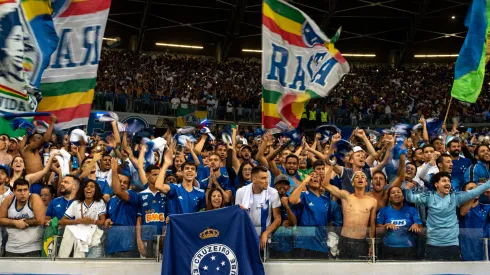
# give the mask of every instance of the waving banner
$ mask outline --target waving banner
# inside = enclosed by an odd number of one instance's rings
[[[309,17],[300,10],[281,0],[266,0],[263,2],[262,31],[262,123],[266,129],[274,129],[279,122],[283,120],[289,125],[296,128],[299,123],[305,105],[310,99],[327,96],[330,90],[339,82],[343,75],[349,72],[349,65],[338,50],[333,46],[340,33],[338,31],[334,38],[329,39]]]
[[[57,127],[63,129],[83,125],[87,125],[93,99],[97,73],[105,28],[107,21],[111,0],[60,0],[53,1],[54,15],[54,24],[60,40],[57,46],[56,52],[52,55],[50,64],[43,74],[40,89],[43,97],[39,104],[38,110],[44,112],[51,112],[58,116],[59,121]],[[49,119],[39,117],[40,121]]]

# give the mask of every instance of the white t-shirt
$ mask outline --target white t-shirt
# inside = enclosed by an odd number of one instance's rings
[[[211,108],[217,108],[217,103],[219,102],[213,99],[209,99],[208,101],[207,99],[207,105]]]
[[[269,204],[260,208],[258,207],[258,203],[260,203],[260,199],[261,195],[259,194],[253,194],[254,198],[252,204],[247,212],[253,223],[255,227],[261,227],[261,213],[262,208],[268,207],[268,216],[266,222],[266,227],[270,226],[272,218],[272,208],[277,208],[281,206],[281,202],[278,193],[276,189],[268,187],[267,192],[269,192]],[[238,189],[236,195],[236,199],[235,204],[237,205],[242,204],[244,198],[245,192],[245,187],[241,187],[243,188]]]
[[[176,98],[172,98],[171,103],[171,107],[172,109],[176,109],[178,108],[180,103],[180,99],[175,97]]]
[[[82,202],[75,200],[73,202],[65,212],[64,216],[65,216],[70,219],[74,220],[80,218],[82,218],[81,211],[81,206],[83,206],[83,217],[89,217],[95,220],[98,220],[100,215],[106,214],[106,205],[103,200],[97,201],[93,201],[91,205],[89,206],[86,205],[85,202]]]
[[[189,99],[188,97],[184,96],[181,98],[181,106],[182,108],[186,108],[188,107]]]

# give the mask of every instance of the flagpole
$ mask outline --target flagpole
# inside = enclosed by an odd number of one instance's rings
[[[451,96],[447,109],[443,124],[446,124],[447,116],[448,118],[449,111],[452,101],[453,97]]]

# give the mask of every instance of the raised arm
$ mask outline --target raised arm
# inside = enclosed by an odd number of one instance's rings
[[[406,186],[405,187],[406,193],[405,191],[407,201],[414,204],[427,205],[430,196],[429,192],[425,192],[417,194],[414,194],[412,190],[410,190],[416,186],[413,182],[407,182]]]
[[[402,184],[405,178],[406,166],[405,168],[406,162],[406,158],[405,154],[401,154],[400,157],[399,165],[397,175],[396,177],[390,186],[391,187],[401,187]],[[389,197],[389,193],[385,189],[383,197],[383,201],[388,202]]]
[[[203,133],[200,140],[199,141],[194,148],[196,154],[199,155],[201,154],[208,136],[206,133]]]
[[[171,189],[169,185],[164,183],[167,169],[172,165],[173,161],[173,156],[176,145],[175,141],[166,151],[164,155],[164,162],[159,174],[156,180],[155,185],[156,189],[165,194],[169,193]]]
[[[112,121],[111,124],[112,125],[114,141],[116,146],[117,147],[121,145],[121,138],[117,123],[117,121]]]
[[[300,197],[301,197],[301,193],[305,187],[308,182],[310,181],[311,177],[309,174],[305,179],[305,180],[300,183],[298,187],[294,189],[294,190],[289,197],[289,202],[292,204],[298,204],[301,202]]]
[[[25,178],[29,183],[30,184],[36,183],[50,171],[52,163],[53,163],[53,159],[55,156],[56,155],[52,153],[50,156],[46,165],[43,169],[43,170],[30,174],[26,175]]]
[[[339,188],[335,186],[330,184],[330,181],[333,169],[332,166],[328,166],[328,167],[325,172],[325,176],[322,185],[329,193],[336,197],[340,199],[345,199],[349,196],[348,192],[344,190],[340,190]]]
[[[194,146],[190,141],[189,139],[186,139],[186,147],[189,151],[191,155],[196,166],[199,166],[201,164],[199,159],[194,150]]]
[[[261,165],[265,167],[269,167],[268,162],[264,155],[264,153],[269,144],[272,140],[272,137],[270,133],[268,131],[263,137],[257,154],[255,158]]]
[[[476,188],[466,192],[456,192],[457,204],[458,207],[465,203],[466,202],[479,196],[489,189],[490,187],[490,180],[485,183],[476,187]]]
[[[370,141],[363,130],[362,130],[359,129],[354,131],[355,136],[359,138],[366,146],[367,152],[368,152],[370,156],[375,156],[377,155],[376,151],[372,145]]]
[[[138,168],[138,173],[140,180],[142,184],[146,184],[148,181],[146,177],[146,175],[144,165],[144,156],[146,152],[146,150],[148,150],[146,145],[141,145],[140,148],[138,159],[137,170]]]
[[[380,163],[375,167],[371,168],[371,172],[373,173],[379,171],[380,171],[385,167],[387,163],[390,158],[394,143],[394,139],[393,138],[387,140],[388,145],[387,146],[385,155],[381,163]]]
[[[44,134],[42,139],[37,140],[28,144],[26,148],[30,150],[35,150],[41,147],[44,143],[49,141],[51,139],[54,127],[57,121],[57,117],[56,116],[52,114],[50,118],[51,120],[49,126],[47,130]]]
[[[92,162],[89,163],[86,169],[83,170],[80,176],[81,179],[88,177],[93,169],[96,167],[98,161],[102,158],[102,154],[100,153],[95,153],[93,159],[92,158]]]
[[[115,195],[119,198],[124,201],[129,201],[130,197],[128,192],[122,189],[121,184],[118,177],[118,161],[116,158],[112,158],[111,162],[112,178],[112,187],[114,195]]]
[[[422,118],[420,118],[419,123],[421,123],[423,127],[423,139],[426,144],[430,143],[429,142],[429,136],[427,128],[427,125],[425,120],[422,116]]]

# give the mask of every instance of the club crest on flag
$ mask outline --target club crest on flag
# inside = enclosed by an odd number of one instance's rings
[[[225,274],[234,275],[238,274],[238,262],[236,258],[235,254],[228,246],[221,244],[211,244],[203,247],[195,254],[192,260],[191,267],[191,274],[199,275],[200,274]]]
[[[203,240],[210,238],[214,238],[218,237],[220,233],[219,231],[214,229],[209,228],[205,230],[200,234],[200,238]]]

